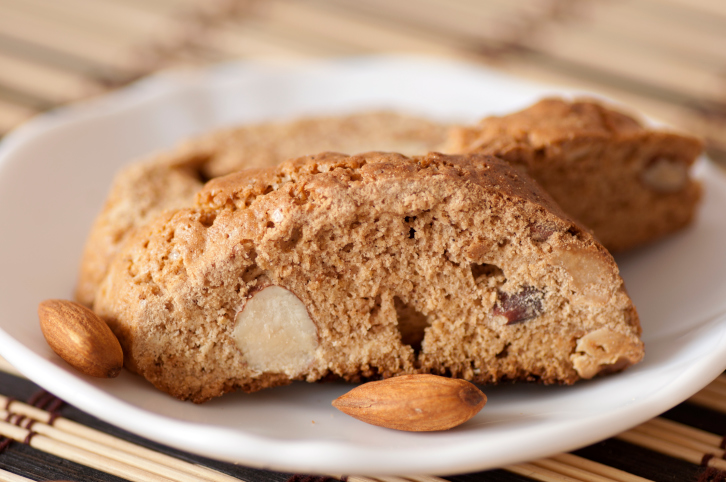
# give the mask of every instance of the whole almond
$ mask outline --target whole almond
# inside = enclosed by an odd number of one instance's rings
[[[476,386],[464,380],[425,374],[419,375],[408,375],[362,384],[332,402],[333,406],[343,412],[366,423],[383,427],[406,431],[437,431],[450,429],[463,423],[478,413],[486,403],[487,398]]]
[[[64,300],[50,299],[40,303],[38,309],[41,330],[51,349],[63,359],[83,374],[101,378],[112,378],[118,376],[123,365],[123,354],[121,346],[117,338],[105,322],[91,310],[75,302]]]

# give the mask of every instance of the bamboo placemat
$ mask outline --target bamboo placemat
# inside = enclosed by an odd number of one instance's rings
[[[726,159],[726,2],[722,0],[394,0],[52,0],[0,0],[0,135],[32,115],[52,107],[118,87],[161,69],[213,63],[231,59],[268,57],[299,58],[356,55],[386,52],[427,54],[467,59],[532,79],[604,93],[640,111],[707,138],[711,158]]]
[[[265,471],[217,461],[157,444],[105,423],[69,405],[30,382],[0,357],[0,482],[26,482],[33,480],[111,481],[126,480],[145,482],[167,481],[260,482],[442,482],[474,482],[487,481],[518,482],[535,480],[546,482],[621,482],[670,481],[713,482],[726,480],[726,461],[724,457],[726,426],[726,375],[722,375],[695,396],[658,417],[615,437],[573,452],[483,472],[444,477],[424,476],[370,477],[334,474],[316,476]]]
[[[51,108],[118,88],[159,70],[202,65],[243,58],[283,58],[292,59],[386,53],[428,54],[467,60],[535,80],[603,93],[639,111],[705,137],[710,158],[726,163],[726,2],[719,0],[231,0],[0,0],[0,136],[34,115]],[[217,462],[155,444],[99,421],[41,391],[0,359],[0,425],[0,482],[35,480],[244,480],[249,482],[322,481],[299,474],[281,474]],[[726,377],[722,376],[690,400],[633,430],[576,452],[491,471],[445,478],[452,482],[505,481],[726,481],[723,436],[726,432]],[[350,476],[349,482],[443,482],[437,477],[369,478]],[[23,401],[46,409],[35,413],[36,423]]]

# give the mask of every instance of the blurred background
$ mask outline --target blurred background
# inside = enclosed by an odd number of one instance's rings
[[[120,87],[158,70],[203,65],[237,59],[307,59],[383,53],[413,53],[455,58],[483,64],[522,77],[568,87],[592,90],[612,97],[644,113],[704,137],[712,159],[726,160],[726,0],[145,0],[0,0],[0,136],[40,111]]]

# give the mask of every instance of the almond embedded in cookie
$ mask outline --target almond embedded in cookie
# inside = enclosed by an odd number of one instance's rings
[[[353,156],[328,153],[288,161],[276,169],[242,171],[212,180],[198,193],[195,206],[171,211],[136,232],[116,258],[100,288],[95,307],[124,343],[127,365],[173,396],[199,402],[235,389],[251,391],[296,380],[313,381],[335,376],[352,381],[410,373],[446,374],[482,383],[510,380],[540,380],[546,383],[567,383],[624,368],[643,357],[638,318],[610,254],[586,231],[569,218],[529,177],[490,155],[450,156],[435,154],[409,158],[399,154],[374,152]]]

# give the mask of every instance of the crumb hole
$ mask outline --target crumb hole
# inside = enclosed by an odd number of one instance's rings
[[[206,168],[207,162],[199,164],[195,167],[192,174],[198,180],[203,184],[205,184],[213,178],[207,173]]]
[[[425,330],[430,324],[428,318],[423,314],[418,311],[412,306],[406,303],[398,297],[394,297],[394,305],[397,317],[397,327],[401,335],[401,342],[412,347],[416,356],[421,352],[422,344],[425,334]]]
[[[206,212],[208,213],[203,213],[200,215],[199,222],[206,228],[208,228],[212,226],[216,218],[216,214],[212,212]]]
[[[510,343],[506,343],[500,352],[496,354],[496,359],[501,359],[507,357],[509,354],[509,349],[511,345]]]
[[[292,250],[298,243],[302,237],[302,228],[298,226],[294,228],[290,234],[290,236],[278,242],[279,248],[284,252],[288,252]]]
[[[496,288],[501,286],[507,281],[503,271],[498,266],[484,263],[482,264],[472,263],[470,267],[472,276],[476,284],[479,285],[483,284],[490,288]]]
[[[408,236],[409,239],[414,239],[415,237],[416,230],[414,228],[410,228]]]

